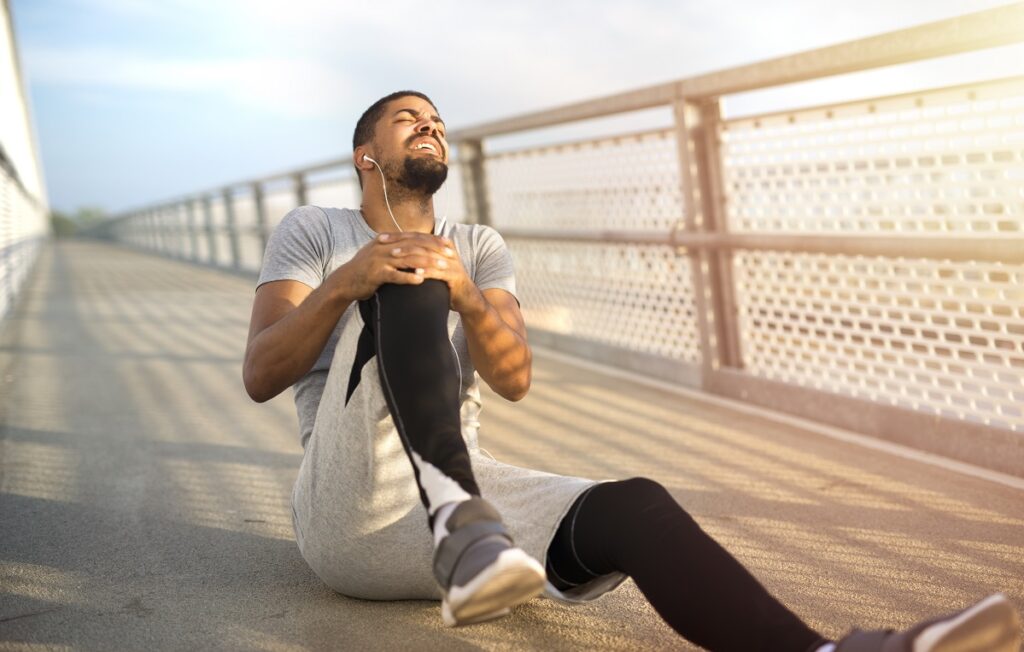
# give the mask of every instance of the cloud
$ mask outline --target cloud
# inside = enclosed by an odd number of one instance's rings
[[[30,50],[25,58],[30,78],[39,86],[54,85],[88,88],[112,88],[134,91],[155,91],[167,93],[221,97],[248,108],[288,117],[317,117],[330,114],[340,101],[355,89],[356,83],[344,75],[341,69],[313,60],[301,58],[267,57],[208,59],[166,58],[142,53],[97,49],[42,48]]]
[[[873,33],[882,21],[888,29],[926,20],[927,13],[953,13],[960,0],[930,0],[929,6],[910,6],[894,19],[890,0],[865,0],[854,8],[847,3],[795,0],[768,8],[756,2],[738,2],[727,6],[654,0],[632,3],[532,0],[503,3],[466,3],[453,0],[372,2],[324,0],[221,0],[213,4],[194,0],[164,0],[158,4],[137,0],[89,0],[94,15],[129,29],[173,32],[171,53],[141,47],[97,49],[52,43],[25,56],[31,77],[38,83],[106,86],[222,97],[248,109],[295,118],[358,114],[359,107],[399,87],[417,87],[435,96],[453,127],[612,93]],[[976,0],[987,5],[997,0]]]

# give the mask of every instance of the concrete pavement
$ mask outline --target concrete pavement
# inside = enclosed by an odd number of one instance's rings
[[[260,406],[249,401],[240,383],[240,368],[252,295],[251,280],[95,243],[67,242],[46,250],[16,309],[0,326],[0,650],[355,649],[492,650],[693,649],[664,625],[631,583],[594,603],[577,608],[537,599],[498,621],[454,630],[441,626],[438,603],[420,601],[380,603],[348,599],[327,589],[302,562],[291,532],[287,498],[301,458],[290,392]],[[519,404],[486,395],[481,444],[498,460],[597,479],[645,475],[662,482],[695,518],[796,612],[829,636],[852,627],[901,627],[1001,590],[1024,608],[1024,492],[803,432],[764,419],[599,374],[538,354],[532,393]]]

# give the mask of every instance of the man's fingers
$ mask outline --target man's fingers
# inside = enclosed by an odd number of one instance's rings
[[[390,233],[378,235],[378,242],[394,247],[412,246],[416,245],[440,252],[446,249],[454,249],[454,247],[448,239],[443,237],[425,233],[413,232],[402,232],[400,233]]]
[[[427,277],[423,271],[417,272],[416,270],[410,271],[406,271],[395,269],[390,269],[385,275],[384,283],[407,284],[420,284]]]
[[[432,267],[436,267],[444,269],[450,267],[452,263],[442,256],[436,254],[432,255],[410,251],[399,250],[397,248],[389,254],[393,260],[390,264],[400,268],[415,267],[420,267],[425,268]]]
[[[401,255],[419,254],[426,255],[448,255],[443,247],[439,249],[430,247],[424,247],[417,244],[406,243],[405,245],[395,244],[389,251],[389,253],[396,256]],[[451,251],[449,248],[447,251]]]

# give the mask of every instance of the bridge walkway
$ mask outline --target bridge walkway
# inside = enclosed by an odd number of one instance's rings
[[[363,602],[334,594],[317,579],[300,558],[291,530],[287,498],[301,458],[290,392],[260,406],[249,401],[240,383],[240,372],[252,292],[252,280],[99,243],[63,242],[46,249],[14,312],[0,328],[0,649],[337,649],[690,649],[650,610],[633,584],[582,608],[535,600],[500,621],[454,630],[441,626],[437,602]],[[498,460],[597,479],[644,475],[661,481],[699,521],[793,609],[826,634],[837,635],[854,625],[899,627],[936,612],[950,611],[999,588],[1024,609],[1024,494],[1022,490],[855,445],[723,404],[644,385],[538,351],[531,395],[515,405],[486,394],[481,443]]]

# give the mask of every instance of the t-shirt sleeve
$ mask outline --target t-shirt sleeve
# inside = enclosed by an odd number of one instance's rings
[[[323,210],[313,206],[303,206],[289,211],[269,237],[257,285],[278,280],[297,280],[315,289],[323,282],[333,249],[331,232],[327,217]]]
[[[476,256],[474,282],[480,290],[496,288],[503,289],[516,296],[516,289],[513,260],[510,252],[504,240],[496,230],[488,226],[481,226],[477,228],[476,239]]]

